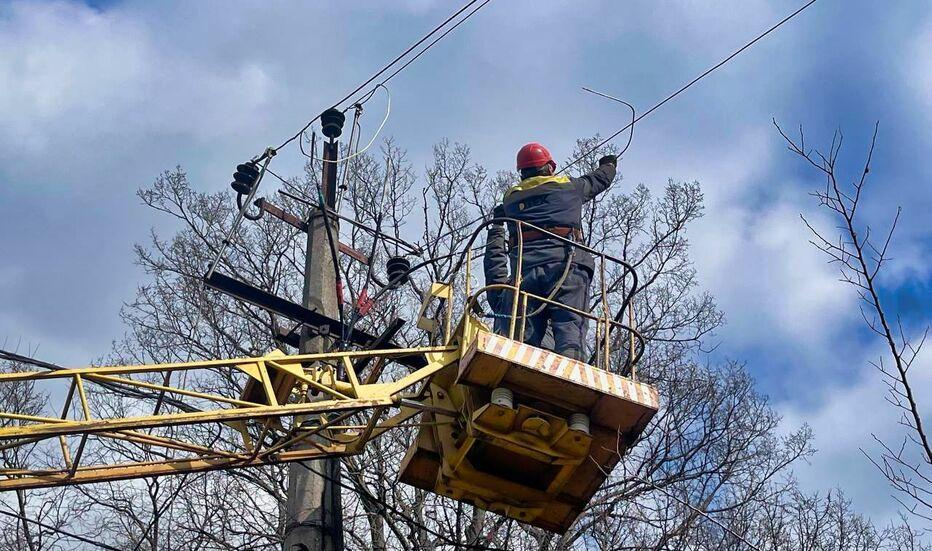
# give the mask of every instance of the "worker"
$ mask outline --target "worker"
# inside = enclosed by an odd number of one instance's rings
[[[504,214],[508,217],[527,222],[573,242],[582,243],[582,206],[609,188],[616,174],[617,157],[613,155],[602,156],[597,170],[578,178],[555,175],[556,165],[549,151],[540,143],[529,143],[521,148],[517,155],[517,166],[522,181],[505,192],[503,203]],[[594,259],[590,253],[538,230],[522,226],[521,277],[522,290],[581,311],[588,311],[589,288],[595,269]],[[553,351],[575,359],[583,359],[588,320],[574,311],[534,299],[527,303],[524,342],[539,347],[548,326],[552,330],[554,342]],[[514,266],[518,258],[517,232],[511,235],[511,261]]]

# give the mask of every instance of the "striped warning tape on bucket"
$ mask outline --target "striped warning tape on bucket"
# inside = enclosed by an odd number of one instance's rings
[[[580,361],[568,358],[555,353],[484,331],[480,331],[477,336],[477,350],[489,354],[571,381],[577,384],[655,408],[659,408],[659,400],[656,390],[649,385],[635,381],[629,378],[605,371]]]

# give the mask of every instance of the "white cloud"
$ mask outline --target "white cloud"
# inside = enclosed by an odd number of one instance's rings
[[[905,58],[902,64],[902,74],[904,82],[913,91],[915,100],[925,107],[925,115],[932,118],[932,50],[929,46],[932,41],[932,18],[928,18],[924,27],[916,35],[911,46],[904,53]]]
[[[648,128],[639,135],[638,149],[633,155],[634,162],[624,170],[628,181],[646,176],[645,180],[655,184],[671,177],[680,180],[699,180],[706,197],[706,216],[689,230],[698,275],[704,287],[715,295],[728,320],[723,335],[727,338],[726,349],[752,342],[764,347],[785,348],[788,341],[817,353],[845,317],[851,315],[856,296],[838,281],[837,269],[827,264],[824,256],[808,243],[809,234],[800,217],[801,211],[812,215],[810,198],[799,185],[789,181],[774,181],[775,166],[780,160],[776,133],[767,120],[726,134],[719,140],[693,141],[691,136],[670,140],[668,136],[677,134],[668,128],[658,131]]]
[[[699,271],[714,291],[730,320],[729,334],[744,341],[779,343],[792,342],[794,347],[803,346],[816,349],[832,336],[842,318],[852,313],[853,295],[849,289],[838,283],[838,272],[826,263],[822,254],[809,244],[807,231],[799,217],[802,207],[793,198],[782,197],[761,204],[757,209],[718,206],[713,215],[702,221],[694,233]]]
[[[449,13],[449,5],[431,0],[407,0],[403,7],[273,3],[258,10],[250,3],[126,2],[100,12],[76,2],[16,2],[0,5],[0,161],[0,181],[24,197],[43,184],[78,194],[92,181],[104,192],[78,203],[55,193],[34,202],[18,202],[0,222],[26,235],[16,249],[15,266],[0,269],[0,290],[15,291],[21,300],[0,312],[0,334],[41,343],[50,356],[72,364],[97,357],[120,331],[115,312],[143,275],[131,269],[130,245],[143,240],[151,222],[132,194],[163,169],[182,163],[200,188],[220,189],[235,162],[293,133],[307,117],[349,89]],[[644,182],[656,190],[669,178],[702,182],[708,214],[690,233],[702,285],[716,295],[729,320],[723,352],[737,351],[759,378],[775,367],[818,396],[815,406],[791,396],[781,404],[789,427],[810,420],[822,449],[807,479],[814,488],[851,487],[865,509],[872,492],[886,494],[877,485],[858,486],[858,478],[873,481],[856,449],[887,424],[873,371],[862,369],[864,358],[839,357],[838,350],[858,339],[845,332],[859,323],[851,290],[836,281],[837,274],[809,244],[798,213],[812,209],[805,187],[786,174],[793,162],[770,125],[770,116],[830,126],[857,106],[820,105],[817,93],[832,84],[834,66],[809,66],[821,58],[799,34],[822,40],[823,24],[814,9],[640,123],[622,167],[626,185]],[[621,126],[627,114],[608,102],[579,93],[582,83],[627,98],[644,110],[784,13],[785,3],[731,1],[726,6],[689,0],[619,6],[610,2],[575,4],[525,1],[492,3],[392,82],[393,114],[385,134],[395,134],[420,169],[433,141],[445,136],[470,144],[478,160],[494,170],[512,164],[516,147],[528,139],[547,141],[560,159],[568,157],[573,138],[600,130],[604,136]],[[918,103],[932,113],[932,62],[928,46],[932,24],[909,41],[906,83]],[[889,282],[930,273],[922,247],[901,240]],[[899,42],[882,42],[873,28],[855,38],[880,50],[905,51]],[[291,149],[274,160],[285,175],[297,171],[301,157]],[[873,67],[858,65],[851,86],[870,86],[859,77]],[[819,114],[786,106],[803,100]],[[345,17],[328,36],[325,22]],[[67,286],[49,274],[70,274]],[[827,40],[818,47],[844,49]],[[382,115],[373,107],[370,122]]]
[[[229,116],[234,112],[252,113],[267,104],[274,84],[261,66],[241,60],[232,66],[207,64],[182,50],[168,51],[157,46],[152,27],[122,11],[100,12],[80,4],[15,2],[0,20],[0,99],[0,140],[6,149],[16,149],[19,154],[46,154],[71,147],[83,139],[129,141],[141,131],[150,135],[185,134],[201,140],[248,128],[247,118]]]
[[[817,452],[808,465],[797,465],[795,472],[802,485],[811,491],[824,492],[835,487],[841,488],[854,502],[856,509],[872,516],[874,520],[882,523],[895,518],[899,506],[892,497],[895,492],[861,450],[878,460],[882,450],[874,435],[896,450],[906,433],[900,423],[900,412],[886,401],[887,390],[878,371],[868,366],[868,362],[877,361],[880,356],[890,357],[878,346],[871,349],[850,366],[851,386],[833,385],[823,389],[817,406],[810,409],[788,402],[777,405],[783,416],[783,428],[788,431],[806,422],[813,428]],[[926,357],[919,360],[910,373],[911,383],[927,420],[932,418],[932,361]],[[920,519],[914,519],[917,526],[921,524]]]

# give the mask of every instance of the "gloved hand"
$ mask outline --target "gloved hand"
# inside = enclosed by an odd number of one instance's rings
[[[502,204],[498,204],[500,205],[495,206],[492,211],[492,218],[500,218],[505,217],[505,213],[504,208]]]
[[[610,164],[617,167],[617,155],[606,155],[599,159],[598,163],[600,167],[605,165]]]

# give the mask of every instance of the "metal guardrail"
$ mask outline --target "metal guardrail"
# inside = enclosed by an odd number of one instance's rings
[[[609,371],[612,349],[612,333],[617,329],[628,332],[628,356],[622,371],[636,380],[636,365],[644,352],[646,341],[633,325],[633,297],[638,288],[637,275],[633,266],[622,260],[522,220],[506,217],[487,220],[475,230],[459,262],[452,272],[451,281],[465,263],[465,282],[464,289],[465,309],[463,315],[469,315],[482,295],[494,290],[503,290],[510,293],[512,302],[508,316],[509,326],[506,337],[523,342],[528,318],[527,309],[532,302],[551,305],[574,313],[596,323],[594,349],[588,363]],[[537,295],[522,289],[524,254],[524,231],[529,229],[540,232],[572,249],[586,251],[597,260],[597,272],[601,310],[599,315],[563,304],[550,298]],[[471,280],[472,244],[480,232],[491,224],[508,222],[518,244],[509,251],[509,257],[516,252],[516,258],[512,264],[513,271],[511,283],[498,283],[488,284],[473,291],[470,287]],[[624,269],[622,277],[632,276],[632,283],[616,315],[610,315],[606,277],[606,264],[616,264]],[[573,262],[572,256],[568,255],[564,262]],[[628,323],[622,321],[627,313]]]

